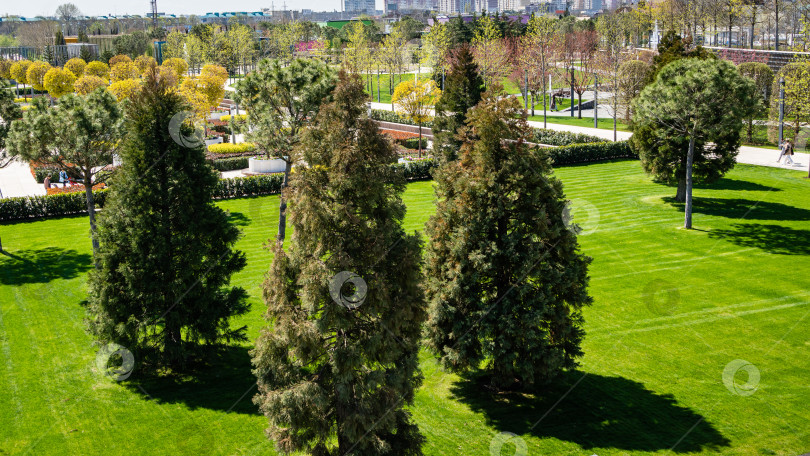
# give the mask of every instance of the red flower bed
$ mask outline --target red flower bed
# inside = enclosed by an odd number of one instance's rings
[[[380,132],[389,136],[395,140],[403,140],[417,138],[420,136],[416,133],[398,131],[381,129]]]
[[[54,187],[47,189],[47,194],[49,195],[67,193],[80,192],[84,192],[85,188],[83,184],[73,184],[75,185],[64,187]],[[106,188],[106,184],[102,183],[98,183],[93,186],[93,190],[97,190],[101,189]]]

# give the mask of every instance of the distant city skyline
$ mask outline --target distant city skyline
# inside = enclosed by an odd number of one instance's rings
[[[277,10],[283,9],[284,0],[241,0],[234,2],[223,2],[215,0],[177,1],[158,0],[158,11],[167,14],[201,15],[208,12],[243,11],[259,11],[263,8],[271,8],[272,3]],[[75,0],[71,2],[79,8],[83,15],[90,16],[136,14],[144,16],[151,9],[149,0]],[[70,1],[54,0],[31,0],[23,2],[4,1],[0,9],[0,15],[14,15],[27,17],[42,16],[54,16],[57,6]],[[286,0],[286,9],[292,10],[310,9],[314,11],[341,11],[344,0]],[[376,0],[376,9],[383,10],[383,0]]]

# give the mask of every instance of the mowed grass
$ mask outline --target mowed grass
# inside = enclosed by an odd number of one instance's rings
[[[494,393],[477,382],[444,372],[426,352],[421,358],[425,379],[411,412],[427,439],[424,450],[427,455],[489,455],[494,436],[509,431],[524,440],[528,455],[759,454],[797,455],[810,449],[810,396],[808,316],[810,309],[810,185],[801,172],[741,165],[716,184],[696,187],[695,231],[682,230],[682,208],[670,201],[674,188],[653,183],[633,160],[557,169],[582,231],[582,251],[592,257],[590,290],[595,303],[584,312],[586,335],[581,367],[535,393]],[[217,455],[276,454],[262,432],[267,423],[250,400],[254,392],[247,345],[226,350],[223,361],[190,378],[153,379],[136,372],[120,385],[95,372],[96,350],[83,328],[86,271],[92,266],[86,216],[0,225],[0,235],[7,253],[0,258],[0,454],[213,454]],[[234,283],[249,290],[252,310],[233,325],[247,325],[250,339],[255,339],[263,324],[260,285],[272,257],[261,245],[276,232],[278,198],[264,197],[218,203],[245,232],[237,247],[247,253],[248,267],[234,276]],[[420,230],[433,211],[432,182],[411,183],[403,197],[409,211],[404,224],[407,231]],[[756,390],[749,396],[732,394],[723,381],[723,368],[737,359],[753,364],[760,375]],[[735,379],[743,385],[748,379],[743,371]],[[513,454],[513,444],[506,444],[502,454]]]

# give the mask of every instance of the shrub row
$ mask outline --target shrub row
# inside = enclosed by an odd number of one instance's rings
[[[372,109],[370,114],[370,118],[376,120],[380,121],[398,123],[412,125],[417,126],[418,124],[402,117],[397,114],[396,112],[384,110],[380,110]],[[431,121],[427,121],[421,124],[425,128],[432,128],[433,122]]]
[[[251,152],[256,150],[256,146],[254,143],[246,142],[236,144],[228,143],[213,144],[208,147],[208,151],[212,153],[221,154],[231,154],[240,153]]]
[[[638,155],[631,149],[627,141],[622,141],[618,142],[604,142],[584,144],[575,144],[568,146],[545,149],[551,159],[554,166],[560,166],[615,159],[639,159]]]
[[[432,159],[427,159],[425,160],[415,161],[403,163],[399,163],[391,165],[395,169],[397,173],[402,173],[405,179],[409,181],[428,180],[432,179],[432,171],[438,164]]]
[[[534,128],[532,135],[532,141],[537,143],[556,146],[566,146],[574,144],[595,143],[604,142],[604,139],[594,136],[584,134],[567,132],[565,131],[558,131],[546,129]]]
[[[249,164],[249,157],[245,156],[246,157],[241,157],[223,158],[212,160],[211,163],[214,168],[219,171],[228,171],[248,168]]]
[[[230,178],[220,180],[214,192],[214,199],[226,199],[250,196],[266,195],[279,193],[283,180],[283,173],[267,175]]]
[[[51,217],[87,213],[85,192],[76,192],[42,196],[35,196],[0,199],[0,221],[45,217]],[[93,192],[97,209],[103,207],[106,198],[107,190],[97,190]]]

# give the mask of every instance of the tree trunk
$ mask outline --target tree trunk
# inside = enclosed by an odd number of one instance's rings
[[[582,119],[582,106],[581,108],[582,100],[582,93],[578,93],[578,107],[577,111],[578,115],[577,114],[578,119]]]
[[[92,189],[93,184],[92,181],[92,174],[86,172],[84,175],[84,182],[88,215],[90,226],[91,240],[96,269],[100,267],[98,255],[99,247],[99,242],[97,236],[97,231],[94,196]]]
[[[547,116],[546,97],[547,89],[545,79],[544,77],[543,86],[543,113],[544,129],[547,128]]]
[[[695,143],[694,134],[690,139],[689,148],[687,157],[686,178],[686,191],[685,212],[684,227],[687,229],[692,229],[692,171]]]
[[[286,234],[286,212],[287,204],[285,194],[285,190],[288,186],[289,182],[289,177],[292,165],[290,157],[285,160],[285,169],[283,181],[280,191],[279,220],[277,242],[278,246],[283,246]]]
[[[676,194],[675,201],[681,203],[685,202],[686,198],[686,182],[685,178],[679,178],[678,181]]]
[[[748,120],[747,131],[747,140],[750,145],[752,143],[753,123],[753,118],[752,118]]]
[[[774,0],[775,12],[775,50],[779,52],[779,0]]]
[[[421,160],[422,146],[422,124],[420,120],[419,125],[419,130],[418,149],[418,156]]]

